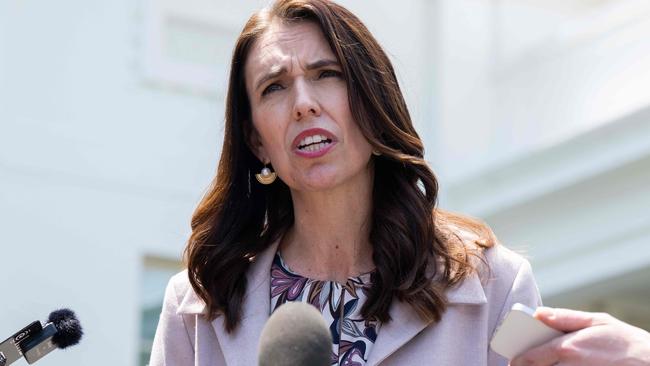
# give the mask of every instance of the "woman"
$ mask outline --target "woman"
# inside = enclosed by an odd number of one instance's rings
[[[414,129],[392,67],[383,50],[361,22],[346,9],[325,0],[281,0],[251,17],[238,39],[233,55],[227,100],[225,139],[216,179],[192,217],[192,233],[184,255],[189,270],[176,275],[169,283],[152,353],[151,365],[256,365],[258,335],[273,309],[287,301],[306,301],[317,307],[328,321],[333,335],[332,365],[402,365],[419,363],[443,365],[495,365],[508,364],[488,349],[488,341],[498,322],[515,301],[536,307],[540,299],[527,261],[497,245],[489,229],[471,220],[436,209],[437,181],[423,158],[423,145]]]

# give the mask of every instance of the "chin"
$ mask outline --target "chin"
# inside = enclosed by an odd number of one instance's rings
[[[341,177],[331,171],[323,170],[313,171],[306,175],[300,177],[296,181],[294,185],[295,188],[300,190],[309,192],[324,191],[334,188],[342,183]]]
[[[364,172],[347,169],[343,167],[331,165],[321,165],[312,168],[299,174],[294,175],[291,183],[287,185],[292,189],[307,192],[315,192],[332,190],[343,185],[350,184],[354,185],[365,181]]]
[[[315,192],[320,191],[326,191],[336,187],[341,183],[332,177],[324,177],[319,179],[310,179],[303,181],[301,185],[305,191]]]

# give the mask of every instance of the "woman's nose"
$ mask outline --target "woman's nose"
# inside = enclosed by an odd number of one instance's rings
[[[316,117],[320,116],[321,110],[318,99],[308,83],[302,80],[300,80],[295,82],[294,91],[294,105],[292,113],[294,120],[299,121],[310,117]]]

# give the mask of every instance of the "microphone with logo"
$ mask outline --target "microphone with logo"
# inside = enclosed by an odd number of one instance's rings
[[[56,348],[63,349],[78,343],[83,335],[83,332],[79,322],[74,313],[68,309],[61,309],[51,313],[46,324],[42,325],[40,321],[35,321],[1,343],[0,344],[0,366],[7,366],[24,356],[27,362],[31,364],[37,361]]]
[[[274,311],[263,328],[260,338],[259,349],[259,366],[327,366],[331,365],[332,343],[332,337],[327,325],[322,316],[314,306],[305,303],[295,302],[287,302]]]

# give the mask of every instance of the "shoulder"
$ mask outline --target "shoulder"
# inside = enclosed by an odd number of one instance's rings
[[[477,269],[484,278],[495,280],[499,279],[504,280],[512,279],[523,272],[532,272],[530,262],[522,255],[513,251],[502,244],[498,243],[493,246],[494,247],[483,249],[483,255],[485,262]]]
[[[454,220],[449,222],[450,215],[446,214],[447,221],[441,230],[444,232],[449,246],[457,248],[466,255],[469,262],[484,284],[501,285],[505,286],[512,282],[518,274],[532,272],[529,261],[522,255],[508,248],[499,242],[490,228],[485,224],[474,219],[457,215],[452,216]]]
[[[500,287],[509,288],[514,285],[515,280],[525,280],[531,285],[535,284],[532,275],[532,270],[529,260],[522,255],[508,248],[496,240],[487,247],[481,244],[483,239],[481,236],[472,231],[460,228],[456,228],[456,232],[467,252],[471,254],[471,261],[477,273],[485,287]]]
[[[541,305],[541,298],[531,265],[526,258],[501,244],[496,245],[483,251],[485,262],[477,270],[482,282],[489,310],[490,323],[493,330],[514,304],[519,303],[533,309]]]
[[[176,294],[183,295],[192,290],[188,275],[188,270],[186,269],[178,273],[177,273],[171,277],[168,284],[168,288],[171,288]]]
[[[510,249],[496,241],[489,247],[482,246],[476,242],[481,238],[473,232],[459,229],[456,233],[469,253],[473,253],[470,258],[474,268],[474,272],[462,281],[459,287],[450,292],[451,300],[464,297],[458,294],[472,293],[468,290],[473,288],[484,307],[488,329],[490,336],[514,304],[519,303],[531,308],[535,308],[541,305],[541,297],[529,261],[522,255]],[[497,357],[493,355],[489,357]]]
[[[541,304],[539,293],[530,262],[522,255],[508,248],[496,240],[488,246],[484,245],[483,237],[472,230],[468,230],[458,226],[454,228],[454,233],[468,254],[468,259],[472,265],[474,273],[463,281],[468,282],[475,281],[480,282],[486,301],[492,312],[501,313],[510,309],[513,304],[518,302],[533,308]]]
[[[173,306],[178,314],[199,314],[204,312],[205,308],[205,304],[199,297],[194,290],[189,280],[188,272],[187,270],[183,270],[170,278],[165,293],[164,303],[169,306]]]
[[[484,253],[486,264],[479,269],[481,275],[490,285],[512,289],[517,289],[523,286],[529,286],[534,288],[537,293],[537,286],[533,276],[532,268],[530,262],[520,254],[513,251],[501,244],[498,244],[493,247],[485,250]]]
[[[166,287],[165,296],[165,301],[172,300],[176,302],[176,303],[180,303],[184,297],[191,289],[191,285],[189,281],[187,269],[177,273],[170,278]]]
[[[191,316],[186,316],[181,310],[186,302],[187,294],[190,293],[191,286],[187,275],[187,271],[183,271],[173,276],[169,281],[165,292],[165,296],[152,347],[150,365],[184,365],[193,364],[195,358],[194,351],[196,343],[196,331],[195,333],[196,320]]]

